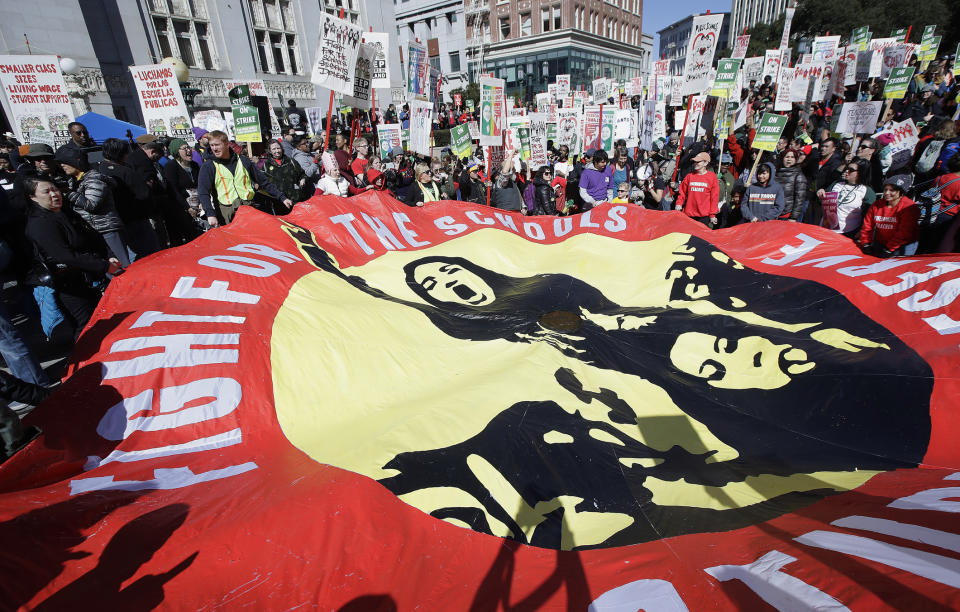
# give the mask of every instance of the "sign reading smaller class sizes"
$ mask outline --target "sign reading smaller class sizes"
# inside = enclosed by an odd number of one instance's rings
[[[190,118],[172,64],[150,64],[130,67],[140,103],[147,131],[155,135],[182,139],[193,145],[195,141]]]

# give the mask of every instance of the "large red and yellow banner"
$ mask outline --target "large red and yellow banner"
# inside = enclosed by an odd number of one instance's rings
[[[781,609],[947,609],[960,607],[958,395],[960,260],[957,256],[878,259],[861,255],[845,237],[804,225],[776,221],[713,232],[679,214],[608,204],[573,218],[529,217],[452,201],[413,210],[385,196],[371,193],[353,199],[315,198],[279,219],[244,208],[234,222],[185,246],[150,256],[113,281],[75,351],[68,380],[28,418],[45,433],[0,468],[0,608],[105,608],[449,610],[544,609],[639,610]]]

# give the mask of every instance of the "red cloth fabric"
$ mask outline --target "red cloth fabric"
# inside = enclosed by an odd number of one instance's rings
[[[941,208],[944,214],[952,216],[960,212],[960,206],[947,210],[952,206],[960,204],[960,179],[960,174],[955,173],[951,173],[938,178],[936,186],[940,187],[956,180],[956,181],[941,190]]]
[[[365,173],[366,168],[369,163],[369,159],[364,159],[357,157],[350,165],[351,170],[355,176],[359,176]]]
[[[876,229],[876,241],[889,251],[894,251],[905,245],[918,241],[918,223],[921,211],[914,201],[904,195],[895,206],[889,206],[882,197],[869,207],[863,220],[860,238],[860,244],[865,247],[870,245],[873,241],[874,229]]]
[[[719,211],[718,205],[719,201],[719,184],[716,174],[709,171],[704,174],[690,173],[685,176],[679,187],[676,203],[688,216],[693,217],[715,216]]]

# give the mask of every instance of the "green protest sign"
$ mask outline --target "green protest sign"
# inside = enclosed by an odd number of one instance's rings
[[[464,124],[454,126],[451,130],[451,148],[454,155],[457,159],[462,159],[472,154],[473,148],[470,132],[468,126]]]
[[[228,91],[234,123],[236,142],[261,142],[262,138],[259,122],[259,113],[257,107],[251,104],[251,96],[248,85],[239,85]]]
[[[474,103],[472,99],[468,98],[466,101],[466,106],[468,111],[472,113],[474,110]]]
[[[557,122],[547,122],[547,139],[556,142],[557,138]]]
[[[527,127],[517,127],[517,133],[521,146],[521,158],[525,161],[529,161],[531,157],[531,148],[530,129]]]
[[[788,116],[769,113],[764,113],[760,122],[756,130],[756,134],[752,146],[756,149],[766,151],[775,151],[777,144],[788,121]]]
[[[936,59],[937,54],[942,37],[938,35],[930,38],[923,53],[921,61],[928,62],[932,61]]]
[[[900,28],[892,31],[889,38],[895,38],[898,42],[902,43],[906,41],[906,37],[908,32],[908,28]]]
[[[730,91],[736,88],[737,75],[742,63],[742,59],[719,59],[715,80],[710,92],[710,96],[723,97],[728,97]]]
[[[958,44],[954,62],[953,69],[954,74],[960,73],[960,44]]]
[[[408,146],[410,139],[410,132],[409,128],[401,130],[401,140],[402,146],[405,151],[409,150]]]
[[[869,30],[869,26],[864,26],[854,29],[851,38],[851,45],[856,46],[861,51],[866,51],[868,42],[871,38],[871,34]]]
[[[921,44],[925,43],[934,36],[936,25],[927,25],[924,29],[921,40]]]
[[[883,95],[887,99],[898,99],[904,97],[911,80],[914,74],[915,67],[911,66],[901,67],[892,69],[885,85]]]

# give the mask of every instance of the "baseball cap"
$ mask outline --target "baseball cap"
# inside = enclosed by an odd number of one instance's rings
[[[911,176],[906,174],[900,174],[889,177],[884,180],[884,186],[889,185],[896,188],[902,192],[900,193],[905,193],[912,185],[913,181]]]

